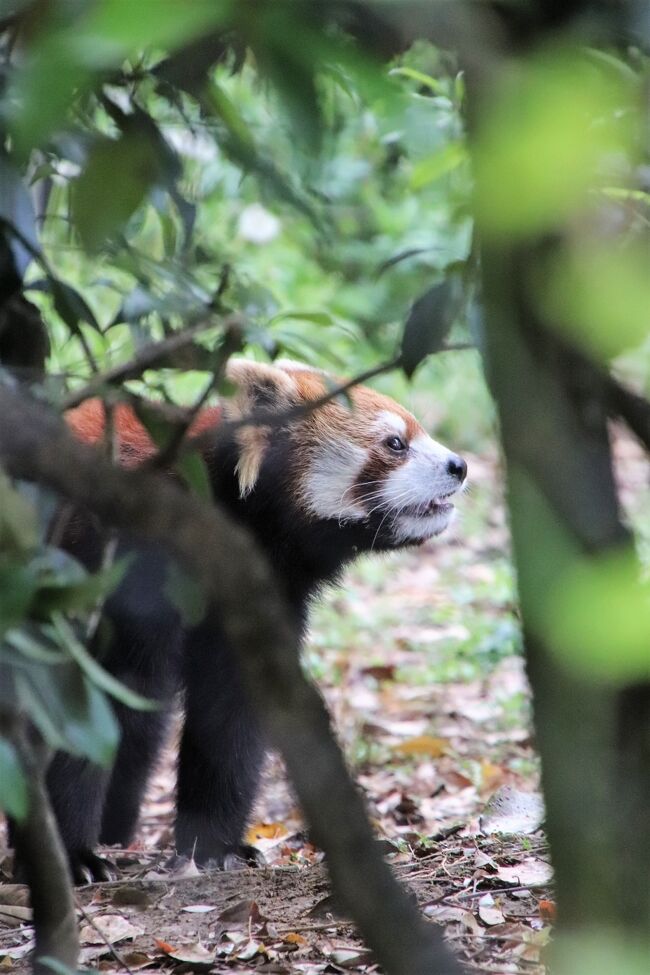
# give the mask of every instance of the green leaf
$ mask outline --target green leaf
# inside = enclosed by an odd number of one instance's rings
[[[204,108],[211,107],[217,117],[221,119],[226,131],[219,141],[220,148],[236,165],[255,174],[277,197],[286,201],[310,218],[316,226],[320,226],[320,217],[306,193],[296,185],[289,175],[278,168],[268,154],[257,146],[245,121],[221,86],[212,83],[206,93],[203,102]]]
[[[411,175],[410,184],[412,189],[418,190],[453,171],[468,159],[466,147],[461,142],[454,142],[448,144],[441,150],[421,160],[414,165]]]
[[[50,645],[46,646],[39,631],[38,637],[27,626],[9,630],[4,636],[3,645],[0,649],[0,653],[5,657],[7,663],[19,666],[19,661],[7,653],[7,647],[17,651],[29,660],[40,663],[51,664],[62,664],[68,660],[68,654],[58,649],[52,649]]]
[[[260,60],[263,71],[271,80],[279,94],[288,116],[293,138],[298,145],[303,145],[312,158],[316,158],[320,150],[323,131],[323,124],[321,108],[315,77],[313,61],[286,31],[279,30],[270,38],[268,33],[265,38],[267,42],[263,52],[257,47],[256,52]]]
[[[73,664],[54,667],[44,664],[31,663],[15,673],[18,706],[28,714],[51,748],[60,749],[85,757],[102,766],[110,766],[119,738],[119,729],[111,708],[102,692]]]
[[[194,450],[182,455],[176,462],[174,466],[177,471],[196,494],[204,501],[211,502],[213,498],[211,483],[206,464],[201,454]]]
[[[140,204],[149,188],[160,178],[161,172],[158,153],[151,139],[136,126],[125,131],[119,139],[103,139],[95,144],[90,154],[87,165],[73,187],[72,200],[72,210],[74,221],[84,245],[90,251],[98,250],[116,233],[121,230]]]
[[[521,236],[553,228],[569,214],[585,206],[588,193],[596,184],[598,174],[612,154],[628,154],[632,159],[633,120],[636,108],[624,83],[590,63],[580,50],[547,48],[543,54],[514,66],[506,73],[500,90],[485,105],[479,121],[473,159],[476,182],[476,207],[483,233]]]
[[[131,2],[123,0],[101,0],[90,8],[81,25],[79,47],[86,60],[96,63],[98,57],[104,66],[117,63],[130,53],[135,53],[141,48],[175,48],[181,46],[207,29],[223,22],[233,8],[233,0],[192,0],[186,3],[175,0],[156,0],[153,10],[148,2]]]
[[[68,326],[73,334],[77,335],[80,331],[80,322],[84,321],[89,324],[97,331],[101,331],[99,324],[89,305],[77,290],[70,285],[50,275],[48,279],[48,287],[52,295],[56,311]]]
[[[26,566],[10,561],[0,565],[0,635],[6,630],[23,622],[29,612],[36,587],[34,579]]]
[[[18,820],[23,820],[28,810],[28,793],[26,779],[14,745],[5,738],[0,735],[0,782],[3,786],[0,790],[0,807],[10,816]]]
[[[574,559],[555,579],[549,591],[543,615],[549,645],[558,656],[563,666],[579,673],[582,678],[623,684],[650,680],[650,584],[642,580],[641,568],[633,550],[630,548],[597,556]]]
[[[23,159],[33,147],[41,145],[64,121],[69,107],[76,95],[89,88],[96,74],[118,66],[128,57],[154,47],[172,49],[189,41],[206,29],[221,24],[232,8],[232,0],[193,0],[189,3],[176,0],[155,0],[155,11],[151,2],[130,2],[126,0],[98,0],[91,4],[50,4],[39,13],[38,30],[32,32],[15,71],[6,105],[11,109],[10,126],[17,154]],[[122,172],[111,178],[109,197],[118,187]]]
[[[573,342],[583,348],[596,359],[608,361],[625,351],[639,346],[647,339],[650,304],[650,279],[647,247],[630,245],[623,249],[583,242],[581,247],[567,248],[548,270],[548,274],[541,274],[538,286],[540,304],[546,309],[549,320]]]
[[[324,311],[294,310],[287,310],[275,315],[269,320],[269,326],[284,320],[294,320],[311,322],[318,325],[327,326],[334,324],[335,320],[331,313]]]
[[[447,86],[439,80],[419,70],[406,66],[400,66],[390,70],[388,75],[393,76],[404,77],[417,82],[421,86],[428,87],[435,95],[447,95]]]
[[[184,624],[188,626],[194,626],[201,622],[205,615],[207,607],[205,597],[199,585],[188,573],[183,570],[174,562],[170,562],[168,568],[163,592],[180,614]]]
[[[21,493],[11,482],[4,472],[0,471],[0,553],[9,553],[13,555],[24,554],[37,546],[39,539],[39,528],[37,516],[32,505],[23,497]]]
[[[33,602],[32,611],[35,616],[46,617],[57,611],[80,611],[92,609],[101,598],[105,598],[119,585],[127,570],[133,556],[127,555],[106,568],[90,575],[81,569],[81,577],[75,581],[52,572],[39,580],[39,587]]]
[[[52,619],[53,627],[51,631],[57,635],[59,645],[68,650],[70,654],[88,678],[99,688],[129,707],[139,710],[157,710],[159,706],[158,702],[153,701],[138,694],[119,681],[104,669],[85,648],[78,639],[73,629],[59,612],[53,614]]]
[[[400,353],[402,369],[409,379],[419,364],[430,354],[439,351],[443,348],[445,339],[457,316],[460,305],[458,278],[454,275],[428,290],[413,304],[404,328]]]
[[[246,147],[253,152],[254,146],[254,139],[247,123],[224,88],[213,79],[208,93],[209,103],[214,111],[221,119],[230,133],[234,137],[241,148]]]
[[[39,956],[39,966],[50,969],[53,975],[78,975],[78,970],[73,969],[63,963],[58,959],[48,956]]]

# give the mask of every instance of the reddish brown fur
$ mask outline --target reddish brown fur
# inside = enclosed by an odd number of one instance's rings
[[[388,397],[367,387],[360,386],[352,389],[350,395],[354,408],[352,412],[339,403],[332,401],[310,416],[310,427],[316,438],[333,434],[352,440],[362,446],[370,446],[376,441],[376,431],[372,431],[368,425],[369,420],[385,410],[401,417],[406,425],[406,436],[409,441],[424,432],[423,428],[408,411]],[[300,371],[296,370],[292,375],[301,398],[308,401],[316,399],[324,395],[328,388],[320,374],[310,370]]]
[[[156,454],[157,448],[146,429],[130,406],[120,402],[113,408],[113,422],[119,444],[120,462],[126,467],[134,467]],[[73,434],[82,442],[93,445],[98,444],[103,438],[106,425],[106,413],[102,401],[98,399],[89,399],[76,408],[66,412],[65,419]],[[204,409],[194,420],[189,429],[189,437],[195,437],[213,428],[219,423],[222,411],[219,407]]]

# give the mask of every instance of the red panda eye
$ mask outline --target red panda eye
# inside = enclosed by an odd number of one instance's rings
[[[395,452],[401,452],[407,449],[407,445],[405,443],[400,437],[396,436],[392,436],[385,440],[385,445],[391,450]]]

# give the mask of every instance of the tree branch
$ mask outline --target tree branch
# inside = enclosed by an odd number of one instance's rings
[[[215,325],[214,321],[207,319],[177,332],[162,340],[146,344],[129,360],[93,376],[92,380],[83,387],[68,395],[61,404],[63,410],[74,408],[86,400],[103,392],[106,386],[115,385],[124,381],[140,377],[145,370],[162,365],[164,359],[191,345],[196,337]],[[226,332],[238,327],[241,323],[240,316],[233,315],[224,321],[223,327]]]

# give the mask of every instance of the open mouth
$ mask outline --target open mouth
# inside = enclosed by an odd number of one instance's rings
[[[449,514],[453,509],[455,505],[445,499],[451,495],[447,495],[441,498],[435,498],[425,504],[414,505],[405,507],[401,510],[400,514],[416,518],[425,518],[440,514]]]

